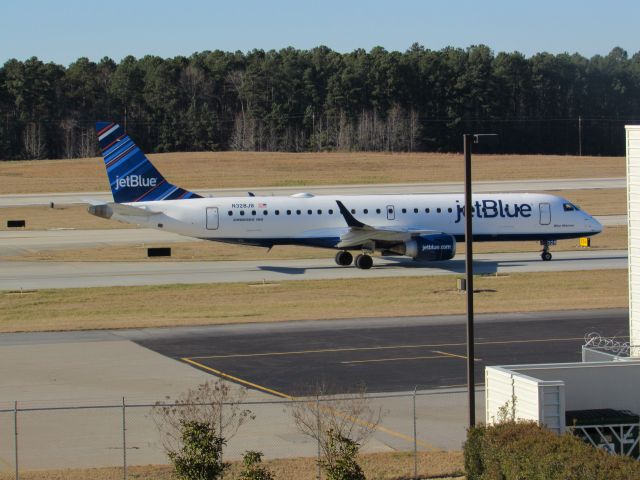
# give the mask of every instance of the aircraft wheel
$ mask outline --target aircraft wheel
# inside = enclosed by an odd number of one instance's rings
[[[544,261],[548,261],[552,260],[552,254],[549,252],[543,252],[541,255],[542,260]]]
[[[353,257],[351,253],[347,251],[341,251],[337,253],[335,257],[335,261],[338,265],[342,266],[346,266],[350,265],[353,261]]]
[[[355,262],[356,267],[362,269],[369,269],[373,266],[373,262],[372,258],[368,255],[364,254],[361,254],[356,257]]]

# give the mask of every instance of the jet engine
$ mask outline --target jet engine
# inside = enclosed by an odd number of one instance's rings
[[[435,233],[415,237],[401,245],[394,246],[390,251],[398,254],[405,255],[417,260],[433,261],[448,260],[454,257],[456,249],[456,241],[453,236],[443,233]]]

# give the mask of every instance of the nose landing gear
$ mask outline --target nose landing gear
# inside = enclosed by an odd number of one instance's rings
[[[550,249],[549,247],[556,244],[556,240],[543,240],[539,243],[543,246],[543,249],[541,253],[541,257],[543,261],[551,261],[552,259],[552,254],[550,253]]]

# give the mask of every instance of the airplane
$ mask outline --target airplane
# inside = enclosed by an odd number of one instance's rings
[[[199,239],[272,248],[277,245],[299,245],[336,249],[335,262],[342,267],[354,264],[359,269],[369,269],[373,266],[372,254],[379,251],[382,256],[407,256],[416,260],[436,261],[453,259],[456,251],[456,243],[464,239],[465,211],[463,194],[356,195],[314,195],[310,193],[299,193],[288,196],[257,196],[250,192],[247,197],[204,197],[169,183],[117,123],[97,122],[96,130],[113,196],[114,202],[91,204],[88,209],[89,213],[100,217],[176,233]],[[602,224],[565,198],[547,194],[520,193],[473,194],[473,241],[539,241],[542,246],[541,259],[547,262],[553,258],[549,248],[558,240],[589,236],[602,232]],[[355,261],[351,251],[358,252]]]

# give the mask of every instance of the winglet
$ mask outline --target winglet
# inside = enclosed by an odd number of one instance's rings
[[[364,228],[367,226],[361,222],[354,218],[347,208],[343,205],[341,201],[335,200],[339,208],[340,212],[343,216],[348,226],[354,228]]]

